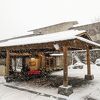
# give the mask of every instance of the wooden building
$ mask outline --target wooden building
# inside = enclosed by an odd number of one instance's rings
[[[10,40],[0,43],[0,47],[1,55],[4,51],[6,54],[6,75],[8,78],[11,73],[10,73],[12,70],[13,69],[17,70],[16,69],[14,66],[16,66],[16,60],[17,58],[21,58],[22,63],[22,67],[23,67],[27,66],[25,65],[26,63],[30,65],[30,66],[34,66],[35,71],[36,70],[39,68],[43,68],[41,69],[55,67],[54,65],[55,62],[54,57],[50,56],[50,54],[52,54],[56,52],[59,53],[63,53],[63,73],[63,86],[59,88],[58,93],[66,95],[68,95],[73,92],[67,93],[64,92],[69,92],[64,89],[71,90],[69,86],[68,85],[68,51],[73,49],[74,51],[75,49],[82,50],[86,50],[87,52],[87,75],[85,75],[85,78],[91,80],[93,79],[93,76],[91,72],[90,59],[90,49],[95,48],[96,48],[100,47],[100,44],[98,44],[90,40],[86,39],[82,37],[81,38],[81,34],[86,33],[85,31],[69,30],[69,31],[62,32],[50,34],[47,34],[35,36],[22,38],[18,38],[16,39]],[[14,65],[12,66],[12,58],[14,62]],[[25,59],[27,58],[32,58],[29,60]],[[63,90],[63,92],[60,92],[60,90]]]

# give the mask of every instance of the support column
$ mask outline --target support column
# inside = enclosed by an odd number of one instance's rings
[[[92,75],[91,76],[91,71],[90,58],[90,51],[88,46],[87,48],[86,52],[87,50],[87,56],[86,54],[87,60],[87,75],[85,75],[85,79],[90,80],[91,80],[95,77]]]
[[[16,71],[16,57],[13,58],[14,62],[14,71]]]
[[[67,63],[68,59],[67,57],[68,55],[68,47],[67,46],[63,46],[63,61],[64,65],[63,70],[63,85],[58,88],[58,94],[60,94],[68,96],[73,93],[73,91],[72,87],[68,85],[68,61]]]
[[[64,46],[63,49],[63,55],[64,53],[63,58],[64,67],[63,70],[63,86],[66,87],[68,86],[68,61],[67,63],[68,59],[67,61],[67,54],[68,56],[67,52],[68,54],[68,50],[67,46]]]
[[[45,68],[45,56],[43,52],[42,55],[42,68]]]
[[[10,64],[10,52],[8,48],[6,51],[6,62],[5,75],[8,76],[9,76],[9,72]]]
[[[55,57],[53,57],[53,70],[55,70],[55,65],[56,65],[55,61]]]
[[[22,57],[22,67],[25,68],[26,64],[26,58],[24,57]]]

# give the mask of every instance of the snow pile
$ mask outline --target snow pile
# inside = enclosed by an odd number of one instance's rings
[[[6,82],[4,77],[2,76],[0,76],[0,84],[2,84]]]

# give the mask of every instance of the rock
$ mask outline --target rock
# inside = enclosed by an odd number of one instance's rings
[[[63,95],[68,96],[73,93],[73,90],[71,86],[63,87],[65,86],[59,86],[58,90],[58,94],[59,94]]]

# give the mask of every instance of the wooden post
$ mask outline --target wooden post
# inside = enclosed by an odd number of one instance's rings
[[[42,68],[46,67],[45,66],[46,61],[45,56],[42,52]]]
[[[53,58],[53,69],[55,69],[56,65],[56,60],[54,56]]]
[[[93,74],[92,76],[91,73],[90,59],[90,54],[89,47],[87,47],[87,75],[85,75],[85,79],[88,80],[93,80],[94,78]]]
[[[15,55],[13,59],[14,61],[14,69],[16,72],[16,59]]]
[[[63,46],[63,55],[64,53],[63,58],[64,67],[63,70],[63,86],[66,87],[68,86],[68,65],[67,60],[68,50],[67,46]]]
[[[43,64],[42,63],[43,59],[43,55],[41,51],[39,54],[38,52],[39,62],[39,67],[42,68],[43,68]]]
[[[22,57],[22,67],[24,68],[26,64],[26,58],[24,57]]]
[[[89,47],[87,47],[87,75],[91,75],[91,71],[90,62],[90,54]]]
[[[54,65],[55,69],[56,69],[56,57],[54,58],[55,60],[54,64],[55,63]]]
[[[6,73],[5,72],[6,76],[9,76],[9,72],[10,64],[10,52],[8,48],[6,51],[6,69],[5,71]]]

